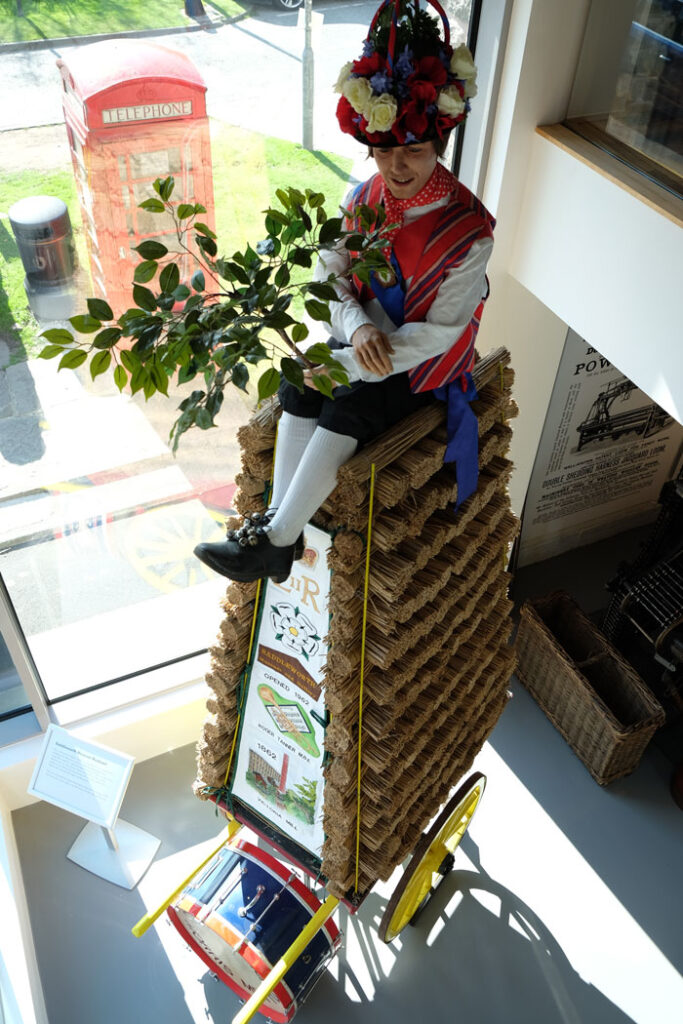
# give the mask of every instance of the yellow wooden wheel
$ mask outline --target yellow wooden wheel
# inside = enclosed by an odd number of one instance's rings
[[[427,833],[422,836],[388,904],[380,924],[379,935],[387,943],[393,940],[410,921],[444,875],[450,870],[454,852],[462,839],[479,803],[486,784],[486,777],[477,771],[469,777],[448,802]]]

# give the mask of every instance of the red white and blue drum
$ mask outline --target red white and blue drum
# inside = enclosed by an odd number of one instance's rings
[[[242,999],[247,1000],[322,905],[291,870],[264,851],[245,840],[235,839],[217,854],[168,911],[173,924],[205,964]],[[328,920],[288,971],[261,1008],[263,1014],[279,1024],[290,1021],[338,948],[341,936],[333,920]]]

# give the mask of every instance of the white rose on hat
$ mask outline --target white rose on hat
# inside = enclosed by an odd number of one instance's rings
[[[351,72],[354,61],[348,61],[341,69],[336,83],[334,87],[334,92],[341,94],[343,91],[343,87]]]
[[[356,112],[365,116],[367,108],[373,95],[372,88],[368,79],[361,77],[349,78],[343,85],[342,90],[342,94],[349,102]]]
[[[385,93],[371,99],[365,114],[368,122],[366,130],[371,133],[388,131],[391,127],[396,119],[397,107],[397,102],[395,98],[389,94]]]
[[[453,75],[460,79],[472,79],[476,78],[476,69],[471,52],[465,44],[461,44],[453,50],[450,63],[450,70]]]
[[[450,86],[440,91],[438,99],[438,110],[447,116],[455,118],[462,114],[465,109],[465,103],[461,96],[457,86]]]

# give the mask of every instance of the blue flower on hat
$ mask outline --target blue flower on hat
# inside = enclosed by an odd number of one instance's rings
[[[384,72],[379,71],[370,77],[369,81],[375,95],[391,92],[392,82],[391,76]]]

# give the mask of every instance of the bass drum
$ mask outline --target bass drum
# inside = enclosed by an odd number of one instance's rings
[[[321,906],[320,902],[291,871],[269,854],[245,840],[237,839],[226,846],[212,859],[201,874],[168,910],[171,921],[204,963],[244,1001],[251,995]],[[341,935],[331,918],[314,937],[262,1006],[260,1012],[279,1024],[290,1021],[338,948]]]

